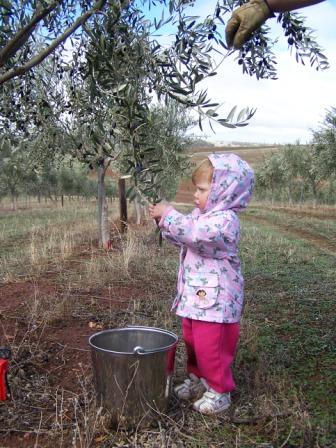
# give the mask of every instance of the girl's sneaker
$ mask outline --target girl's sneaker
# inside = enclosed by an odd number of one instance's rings
[[[208,389],[199,400],[196,401],[193,405],[193,409],[203,414],[212,415],[220,413],[230,407],[231,401],[230,393],[221,393],[223,394],[218,393],[212,389]]]
[[[174,388],[174,392],[177,397],[182,400],[188,400],[196,398],[200,396],[205,392],[206,388],[200,379],[195,374],[190,373],[188,378],[181,384]]]

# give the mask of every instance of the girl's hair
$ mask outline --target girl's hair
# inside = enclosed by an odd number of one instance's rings
[[[198,182],[200,182],[207,181],[210,185],[212,181],[213,171],[213,166],[209,159],[208,158],[204,160],[200,163],[200,164],[194,171],[192,174],[192,181],[194,185]]]

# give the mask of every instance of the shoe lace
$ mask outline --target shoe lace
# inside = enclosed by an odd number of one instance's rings
[[[203,397],[212,401],[216,399],[217,398],[218,398],[217,394],[214,394],[216,393],[210,391],[206,391],[203,396]]]
[[[228,396],[225,394],[219,394],[215,392],[210,391],[206,391],[203,396],[204,399],[205,397],[205,401],[213,403],[217,402],[219,403],[228,402],[229,400]]]

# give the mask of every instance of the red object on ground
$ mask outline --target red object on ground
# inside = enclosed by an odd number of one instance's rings
[[[6,376],[8,369],[8,360],[2,359],[0,359],[0,401],[3,401],[7,399],[6,380]]]

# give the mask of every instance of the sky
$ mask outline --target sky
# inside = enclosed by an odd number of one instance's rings
[[[215,135],[211,130],[208,125],[204,124],[202,133],[198,127],[192,130],[194,134],[214,143],[237,141],[243,142],[262,143],[308,143],[312,136],[312,129],[316,129],[321,125],[327,109],[336,105],[336,0],[329,0],[319,4],[299,10],[300,15],[305,16],[307,26],[315,30],[316,39],[329,61],[330,67],[327,71],[317,71],[309,65],[303,66],[295,61],[295,54],[290,54],[286,40],[283,36],[281,26],[275,19],[268,20],[268,25],[272,28],[272,38],[280,37],[279,41],[274,50],[277,60],[278,80],[258,80],[242,73],[241,67],[234,61],[235,55],[227,59],[217,70],[217,75],[199,84],[201,88],[206,88],[211,99],[223,105],[219,111],[220,116],[224,118],[235,104],[239,110],[245,107],[258,108],[247,127],[234,129],[225,128],[218,124],[214,125]],[[196,4],[193,13],[205,16],[214,10],[215,0],[199,0]]]

